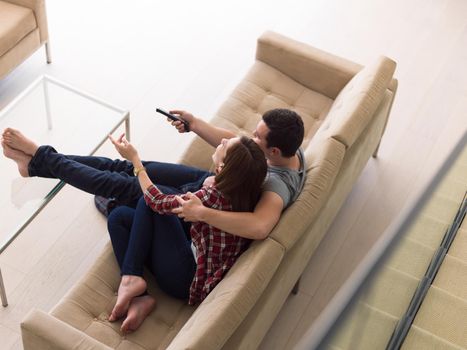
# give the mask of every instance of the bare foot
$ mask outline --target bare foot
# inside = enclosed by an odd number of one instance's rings
[[[36,152],[38,148],[37,144],[36,144],[30,139],[25,136],[18,130],[11,128],[6,128],[2,134],[4,142],[11,148],[21,151],[28,155],[33,156]]]
[[[11,159],[17,163],[18,169],[19,172],[22,177],[29,177],[28,166],[28,165],[32,158],[30,155],[24,153],[24,152],[14,149],[10,147],[2,140],[3,153],[7,158]]]
[[[139,327],[156,306],[156,300],[152,296],[148,295],[143,295],[145,296],[135,297],[131,302],[127,314],[127,316],[123,322],[121,328],[122,333],[126,334],[134,331],[139,328]]]
[[[123,275],[118,291],[118,295],[116,304],[113,309],[109,317],[109,321],[112,322],[117,320],[124,316],[127,312],[129,308],[131,300],[146,291],[147,285],[146,281],[142,277],[138,276],[128,275]]]

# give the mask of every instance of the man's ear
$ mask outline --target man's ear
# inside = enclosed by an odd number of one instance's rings
[[[270,149],[271,155],[275,156],[278,157],[276,156],[281,156],[282,154],[279,148],[275,147],[271,147]]]

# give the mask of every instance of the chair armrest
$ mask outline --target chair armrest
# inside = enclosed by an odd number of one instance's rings
[[[359,70],[361,70],[362,66],[353,62],[320,50],[311,46],[270,31],[266,31],[258,40],[256,55],[256,59],[265,63],[275,68],[308,88],[323,94],[334,100],[340,91]]]
[[[23,345],[25,350],[64,350],[68,349],[81,350],[111,350],[111,348],[99,342],[67,324],[52,316],[39,310],[32,310],[21,324],[21,329]]]
[[[166,350],[192,349],[215,350],[221,349],[226,342],[249,313],[273,276],[284,255],[284,248],[277,242],[269,238],[263,241],[255,241],[242,255],[223,279],[199,306],[172,341]]]
[[[39,30],[41,44],[48,41],[48,28],[46,11],[45,4],[45,0],[4,0],[16,5],[28,8],[33,10]]]

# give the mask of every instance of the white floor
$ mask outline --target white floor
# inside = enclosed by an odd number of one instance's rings
[[[47,73],[131,111],[133,140],[144,158],[175,162],[192,136],[178,134],[154,113],[156,107],[170,108],[179,107],[209,119],[253,62],[257,37],[265,30],[273,30],[363,64],[382,53],[398,61],[397,76],[400,86],[378,158],[370,161],[305,272],[299,295],[290,297],[262,344],[261,349],[287,349],[293,347],[316,318],[378,237],[432,174],[467,127],[467,2],[463,0],[413,1],[354,0],[270,1],[175,1],[83,0],[79,2],[47,0],[53,64],[46,66],[44,50],[39,51],[0,83],[0,109],[7,104],[40,74]],[[47,310],[56,303],[90,265],[107,239],[105,221],[94,209],[91,197],[67,186],[0,257],[0,262],[11,305],[0,310],[0,335],[3,349],[21,349],[19,322],[32,307]],[[105,146],[99,153],[116,156],[111,147]]]

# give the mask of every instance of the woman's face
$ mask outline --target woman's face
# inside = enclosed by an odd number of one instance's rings
[[[236,138],[227,139],[223,138],[221,142],[217,147],[213,155],[212,156],[213,162],[216,168],[224,166],[223,165],[227,150],[234,144],[238,142],[239,142],[239,137],[234,137]]]

